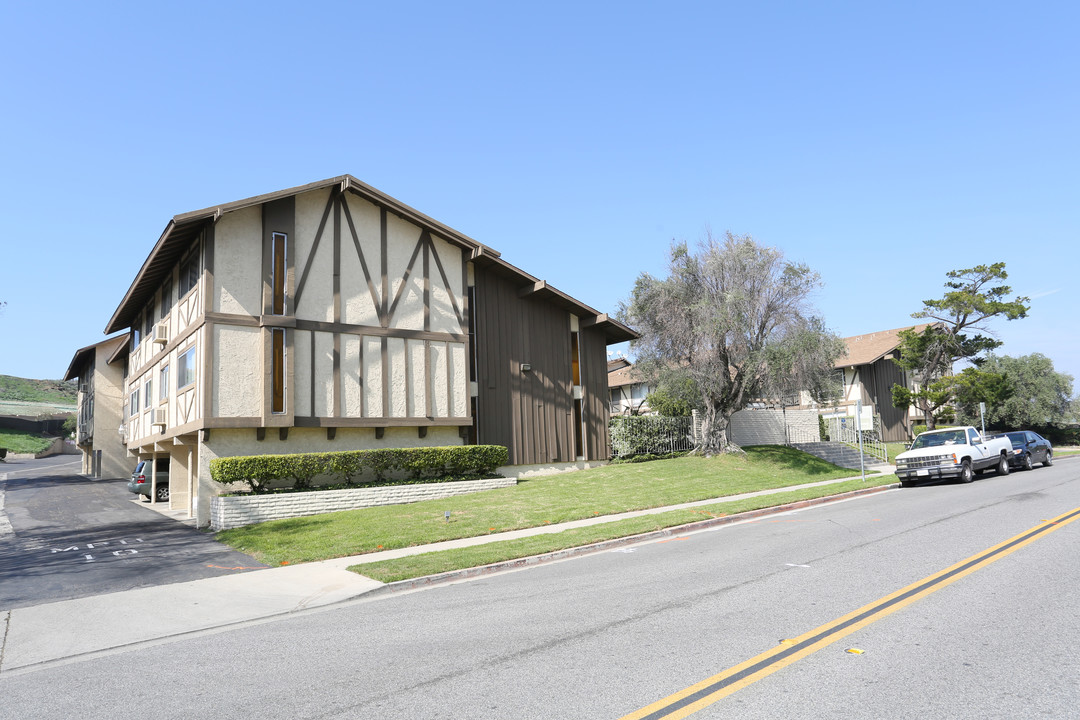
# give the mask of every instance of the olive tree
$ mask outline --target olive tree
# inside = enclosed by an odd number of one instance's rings
[[[759,245],[750,237],[726,233],[722,240],[708,234],[693,253],[685,243],[672,243],[667,278],[657,278],[645,272],[638,277],[629,300],[620,305],[620,317],[642,334],[632,345],[640,372],[651,380],[681,375],[697,389],[702,419],[702,439],[697,451],[706,455],[739,450],[727,437],[731,416],[754,400],[806,392],[819,399],[834,390],[831,380],[835,360],[845,352],[842,341],[826,329],[823,320],[812,313],[811,294],[821,285],[819,275],[802,264],[786,261],[780,250]]]

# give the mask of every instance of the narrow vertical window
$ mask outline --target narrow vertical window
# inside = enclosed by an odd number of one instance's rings
[[[198,284],[199,276],[201,272],[200,259],[200,245],[196,243],[181,262],[179,278],[179,296],[182,298]]]
[[[287,294],[286,284],[287,268],[287,235],[283,233],[272,233],[272,314],[281,315],[286,314]]]
[[[285,364],[286,360],[285,349],[285,329],[275,328],[271,330],[272,348],[272,404],[271,411],[275,414],[285,413]]]
[[[150,409],[152,402],[152,379],[148,379],[144,386],[144,409]]]
[[[159,311],[159,319],[166,319],[172,306],[172,278],[170,274],[163,281],[161,287],[161,295]]]
[[[130,411],[129,416],[133,418],[139,413],[139,391],[137,388],[132,391],[130,397]]]
[[[572,384],[576,386],[581,385],[580,369],[578,332],[571,332],[571,352],[572,374]]]
[[[584,445],[583,432],[584,428],[583,423],[583,415],[582,400],[575,398],[573,410],[574,435],[575,455],[575,459],[584,458]]]

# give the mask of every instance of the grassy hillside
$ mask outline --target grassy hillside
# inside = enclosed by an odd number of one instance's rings
[[[27,379],[4,375],[0,375],[0,400],[16,401],[65,405],[75,405],[77,401],[77,384],[73,382],[67,382],[59,380],[41,380]]]

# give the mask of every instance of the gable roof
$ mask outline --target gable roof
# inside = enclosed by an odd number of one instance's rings
[[[644,383],[644,379],[632,364],[630,364],[609,370],[608,375],[608,384],[609,388],[621,387]]]
[[[62,380],[68,381],[81,376],[87,363],[91,358],[94,352],[99,348],[103,350],[106,358],[106,363],[111,362],[118,348],[127,346],[127,342],[129,338],[129,333],[124,333],[95,344],[87,346],[76,351]]]
[[[176,264],[205,227],[213,224],[224,214],[312,191],[336,187],[342,192],[350,192],[378,205],[450,242],[471,252],[470,260],[496,266],[502,271],[515,276],[524,284],[533,285],[532,292],[589,320],[584,326],[596,325],[603,330],[610,343],[638,338],[636,331],[595,310],[503,260],[499,252],[441,223],[350,175],[346,174],[332,178],[174,216],[169,222],[106,326],[105,332],[110,333],[130,327],[159,287],[161,282]]]
[[[872,364],[899,346],[900,342],[899,333],[905,330],[913,330],[920,332],[930,325],[925,324],[904,327],[845,338],[844,342],[847,349],[847,354],[836,361],[834,367],[838,368]]]

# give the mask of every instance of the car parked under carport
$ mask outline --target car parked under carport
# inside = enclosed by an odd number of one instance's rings
[[[151,495],[152,482],[150,461],[143,460],[138,463],[127,484],[127,489],[131,492],[143,495],[150,499]],[[166,503],[169,499],[169,458],[160,458],[156,461],[156,501]]]

